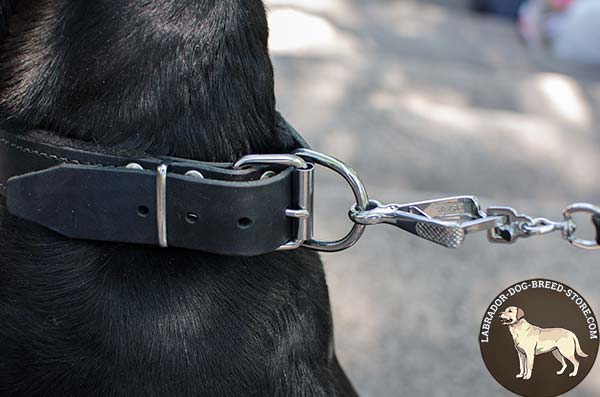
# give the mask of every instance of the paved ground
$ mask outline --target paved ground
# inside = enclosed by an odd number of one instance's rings
[[[600,203],[597,170],[600,165],[600,71],[589,67],[577,67],[528,56],[509,22],[473,16],[458,8],[423,1],[307,0],[270,0],[272,45],[276,73],[279,108],[312,144],[314,148],[342,158],[360,172],[372,196],[384,201],[401,202],[460,194],[478,194],[484,205],[509,204],[534,215],[558,218],[566,205],[577,200]],[[343,253],[324,255],[335,318],[338,355],[362,396],[508,396],[486,371],[482,363],[477,342],[478,327],[485,308],[495,295],[513,282],[534,277],[557,278],[584,293],[600,315],[600,253],[576,250],[556,236],[531,239],[510,247],[489,245],[483,236],[471,236],[462,250],[447,251],[391,227],[371,228],[357,247]],[[329,238],[344,233],[349,224],[345,214],[351,202],[346,186],[324,172],[318,174],[318,233]],[[600,365],[593,372],[571,396],[591,396],[600,394]]]

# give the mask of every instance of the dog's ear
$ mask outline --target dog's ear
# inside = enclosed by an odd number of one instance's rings
[[[18,0],[0,0],[0,39],[2,39],[8,34],[9,26],[9,19],[15,9]]]
[[[524,313],[523,309],[519,308],[517,310],[517,321],[518,321],[525,317],[525,313]]]

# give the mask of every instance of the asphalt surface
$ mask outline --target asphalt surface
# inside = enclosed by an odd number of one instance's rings
[[[423,1],[305,0],[270,0],[269,7],[278,107],[315,148],[349,162],[360,174],[373,198],[388,202],[405,202],[462,194],[477,194],[484,206],[508,204],[531,215],[559,219],[564,208],[572,202],[585,201],[600,204],[600,189],[596,170],[600,164],[600,68],[567,64],[543,55],[531,56],[518,38],[511,22],[472,15],[461,9]],[[582,293],[600,315],[600,253],[573,249],[557,235],[527,239],[510,246],[489,245],[484,235],[470,235],[461,250],[446,250],[390,226],[371,227],[357,246],[343,253],[323,254],[333,307],[338,357],[362,396],[503,396],[510,395],[487,373],[478,348],[478,330],[485,308],[500,291],[519,280],[541,277],[563,281]],[[320,169],[317,178],[317,233],[322,238],[340,237],[350,225],[346,213],[353,200],[343,181]],[[586,380],[568,396],[600,395],[600,365],[596,366]]]

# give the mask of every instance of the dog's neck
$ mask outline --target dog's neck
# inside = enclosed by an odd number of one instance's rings
[[[20,2],[16,12],[10,19],[11,28],[0,53],[0,81],[7,82],[0,87],[0,110],[4,117],[26,127],[47,130],[58,135],[93,143],[97,146],[214,161],[230,161],[250,152],[272,152],[283,149],[274,129],[275,111],[272,68],[267,49],[268,32],[264,7],[261,0],[161,0],[149,3],[132,0],[113,2],[102,0],[92,2],[28,0]]]
[[[512,330],[517,331],[517,332],[530,327],[531,326],[525,318],[520,318],[516,323],[509,325],[509,328]]]

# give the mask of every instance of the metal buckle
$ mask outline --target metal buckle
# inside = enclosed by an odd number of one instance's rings
[[[299,248],[305,241],[312,238],[313,230],[313,222],[312,217],[313,207],[314,167],[298,156],[291,154],[271,154],[269,155],[249,155],[244,157],[234,164],[234,169],[242,168],[254,165],[270,164],[287,166],[295,168],[295,183],[296,203],[297,208],[291,208],[286,210],[286,216],[297,219],[297,224],[295,225],[296,233],[294,240],[290,241],[277,249],[280,250],[291,250]]]
[[[304,246],[313,250],[332,252],[344,250],[354,245],[361,237],[365,229],[365,225],[355,223],[349,233],[341,239],[333,241],[324,241],[313,238],[314,169],[313,164],[318,164],[334,171],[343,177],[351,187],[357,203],[357,208],[366,209],[369,204],[367,192],[356,172],[342,162],[330,156],[307,149],[298,149],[294,154],[270,155],[253,155],[245,156],[235,164],[234,169],[259,164],[272,164],[292,166],[296,168],[296,202],[297,208],[287,210],[286,215],[297,219],[296,234],[295,239],[282,246],[277,250],[292,250]]]

